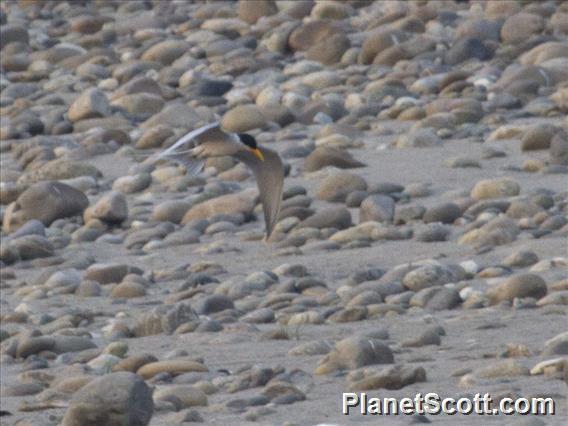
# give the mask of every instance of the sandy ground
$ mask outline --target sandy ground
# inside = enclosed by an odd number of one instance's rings
[[[395,350],[395,362],[423,366],[427,373],[427,381],[409,386],[397,391],[368,391],[371,397],[413,397],[417,393],[437,392],[441,397],[473,396],[477,391],[497,397],[512,394],[526,397],[541,396],[554,398],[557,404],[557,415],[540,418],[550,425],[566,424],[566,384],[556,379],[529,376],[488,380],[469,388],[461,388],[453,372],[466,368],[473,369],[495,361],[508,343],[525,344],[533,355],[522,359],[522,363],[530,368],[542,359],[536,354],[542,349],[544,342],[567,329],[566,309],[562,307],[517,310],[498,306],[478,310],[455,309],[450,311],[433,312],[411,309],[405,314],[351,323],[301,326],[292,340],[266,340],[259,337],[263,332],[278,328],[278,324],[258,325],[260,332],[237,331],[205,334],[193,333],[177,336],[161,335],[127,340],[131,354],[150,350],[157,357],[175,349],[186,349],[193,358],[203,358],[210,370],[225,369],[232,371],[250,364],[273,367],[278,365],[313,373],[321,356],[289,356],[287,351],[301,343],[324,338],[332,340],[381,328],[388,329],[390,337],[386,343],[393,344],[414,336],[428,324],[441,324],[446,332],[441,345]],[[203,260],[221,263],[227,271],[226,278],[243,277],[254,271],[269,270],[285,262],[302,264],[333,288],[339,287],[345,277],[363,267],[372,266],[387,269],[398,264],[430,258],[442,258],[449,263],[472,259],[481,265],[495,265],[512,252],[522,249],[531,249],[542,259],[567,255],[566,239],[554,236],[533,239],[521,238],[509,245],[478,255],[468,246],[457,245],[454,237],[447,242],[421,243],[414,240],[375,242],[371,247],[322,253],[307,253],[301,256],[275,257],[273,248],[257,241],[242,241],[235,236],[227,238],[228,244],[237,248],[237,252],[203,256],[193,252],[194,246],[182,246],[142,256],[131,255],[120,245],[89,243],[76,248],[94,256],[97,262],[121,262],[141,266],[146,270],[170,268]],[[427,206],[446,199],[448,191],[460,190],[467,191],[480,179],[504,176],[510,176],[520,184],[523,194],[542,187],[558,192],[568,189],[565,175],[517,173],[503,170],[506,165],[519,166],[528,155],[520,153],[518,143],[507,140],[483,144],[475,142],[449,140],[440,148],[396,150],[375,150],[373,141],[367,141],[367,148],[353,151],[355,157],[366,162],[369,166],[356,171],[369,182],[395,182],[403,185],[415,182],[432,182],[434,195],[417,201]],[[307,385],[307,400],[288,406],[276,406],[275,413],[254,423],[259,425],[280,424],[314,425],[319,424],[408,424],[417,419],[403,415],[386,417],[363,416],[356,413],[345,417],[341,412],[341,399],[347,383],[343,376],[313,376]],[[110,303],[104,298],[82,299],[59,296],[29,303],[36,312],[52,311],[71,303],[107,315],[126,310],[130,316],[151,307],[161,291],[176,288],[180,280],[162,284],[141,302]],[[514,416],[426,416],[434,424],[537,424],[533,418]],[[480,159],[481,149],[488,145],[505,150],[507,157],[481,161],[482,168],[453,169],[444,165],[444,160],[458,155]],[[227,393],[210,395],[209,407],[200,410],[208,425],[248,424],[243,418],[218,409],[215,404],[227,399]],[[2,420],[2,424],[40,424],[42,418],[57,418],[63,414],[63,408],[43,412],[20,413]],[[106,179],[113,180],[127,165],[125,160],[108,155],[94,158],[93,163],[103,171]],[[4,386],[13,382],[20,369],[18,364],[2,366],[1,377]],[[287,186],[300,182],[313,194],[317,180],[291,178],[286,181]],[[15,412],[22,398],[2,398],[2,409]],[[561,279],[566,273],[565,269],[554,269],[541,275],[549,282]],[[42,270],[17,270],[19,279],[32,280]],[[150,425],[168,425],[168,417],[157,412]],[[13,308],[19,302],[2,290],[2,301]],[[245,225],[244,230],[256,230],[262,223],[257,221]],[[244,397],[256,394],[257,389],[240,392],[233,397]],[[487,285],[483,279],[474,284],[480,288]],[[542,156],[533,152],[531,158]]]

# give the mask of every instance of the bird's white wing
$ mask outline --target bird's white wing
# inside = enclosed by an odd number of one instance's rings
[[[157,153],[149,158],[147,162],[151,164],[164,159],[170,160],[176,162],[185,166],[189,175],[197,174],[202,168],[204,163],[203,160],[192,157],[193,149],[198,143],[196,139],[197,138],[207,132],[219,128],[219,122],[215,122],[201,127],[189,132],[172,145],[165,150]]]
[[[204,126],[194,130],[190,132],[185,135],[170,147],[158,154],[158,158],[166,158],[170,156],[185,152],[186,151],[188,142],[192,141],[198,136],[209,130],[219,127],[219,122],[215,122]]]
[[[263,206],[266,228],[266,241],[269,238],[278,220],[282,199],[284,176],[284,167],[281,159],[277,152],[271,150],[263,147],[258,147],[264,157],[264,161],[261,161],[250,152],[240,152],[234,156],[244,163],[253,171],[259,191],[260,200]]]

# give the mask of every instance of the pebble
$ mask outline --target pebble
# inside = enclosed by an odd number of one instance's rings
[[[105,117],[111,115],[111,109],[105,93],[98,89],[92,88],[81,94],[71,105],[68,112],[68,117],[71,122],[75,122],[80,120],[92,118]]]
[[[318,188],[316,196],[320,200],[341,202],[345,201],[345,199],[351,192],[361,190],[367,190],[367,184],[364,179],[359,176],[352,173],[343,171],[335,173],[323,179]]]
[[[176,359],[178,360],[157,361],[144,364],[135,373],[145,379],[148,379],[162,373],[168,373],[173,376],[190,372],[205,372],[209,370],[202,364],[198,362],[184,359]]]
[[[518,360],[511,359],[509,360],[499,361],[478,369],[474,370],[473,375],[480,378],[493,378],[506,377],[525,376],[529,375],[529,369],[521,364]]]
[[[431,223],[426,226],[418,228],[414,232],[414,238],[418,241],[426,242],[430,242],[447,241],[450,236],[452,231],[450,227],[436,223]]]
[[[171,64],[176,59],[180,57],[185,51],[189,49],[189,44],[184,41],[178,40],[166,40],[155,44],[143,53],[142,60],[158,62],[167,65]]]
[[[458,291],[453,288],[441,287],[443,288],[431,287],[419,291],[409,301],[410,306],[417,306],[436,311],[452,309],[461,304],[462,300]]]
[[[7,387],[3,387],[0,391],[3,397],[22,397],[26,396],[35,395],[41,392],[44,388],[42,384],[38,383],[20,383]]]
[[[539,258],[533,251],[520,251],[512,253],[503,260],[503,265],[510,267],[525,267],[530,266],[538,262]]]
[[[413,367],[406,365],[395,365],[379,369],[363,369],[349,374],[348,379],[350,383],[349,390],[354,391],[362,391],[378,389],[398,390],[418,382],[426,382],[426,370],[422,367]]]
[[[550,142],[550,146],[549,153],[550,163],[556,165],[568,165],[568,132],[561,130],[556,133]]]
[[[453,223],[457,219],[462,216],[462,212],[458,205],[454,203],[446,203],[439,205],[426,209],[422,217],[422,219],[425,223],[438,222],[449,224]]]
[[[110,192],[110,193],[101,198],[97,203],[87,209],[84,214],[85,221],[95,218],[108,223],[120,223],[128,218],[128,208],[125,196],[119,192]]]
[[[149,173],[141,173],[130,176],[122,176],[116,179],[113,183],[112,189],[126,194],[130,194],[139,192],[144,190],[151,184],[152,178]]]
[[[88,267],[83,277],[86,280],[92,280],[98,282],[99,284],[120,283],[127,274],[132,273],[141,274],[142,272],[139,268],[130,266],[125,264],[112,263],[106,264],[100,264],[96,263]]]
[[[347,169],[363,167],[363,163],[354,159],[350,153],[341,149],[323,146],[319,146],[314,150],[304,159],[303,168],[306,172],[314,172],[327,167],[331,166],[342,169]]]
[[[483,225],[477,229],[473,229],[461,236],[457,243],[462,244],[471,244],[480,248],[507,244],[515,241],[520,232],[520,230],[516,223],[507,217],[496,217]]]
[[[241,318],[242,321],[249,323],[272,323],[275,319],[275,315],[274,311],[270,308],[261,308],[248,313]]]
[[[238,193],[240,194],[227,194],[204,201],[190,208],[184,215],[181,221],[182,224],[186,224],[192,221],[204,219],[217,214],[235,214],[240,213],[247,217],[251,215],[255,206],[254,201],[248,194]]]
[[[465,276],[465,272],[459,266],[455,265],[451,268],[446,266],[432,264],[422,266],[410,271],[403,277],[402,282],[406,288],[416,292],[426,288],[443,285],[451,282],[456,281]]]
[[[14,254],[13,256],[22,260],[31,260],[41,258],[50,257],[55,254],[55,248],[51,242],[46,238],[39,235],[27,235],[14,239],[9,242],[8,250],[13,250]]]
[[[286,405],[305,400],[306,396],[302,391],[295,386],[291,384],[284,382],[280,382],[276,381],[267,385],[262,392],[262,394],[270,399],[273,404],[282,405]]]
[[[568,354],[568,333],[564,332],[550,339],[545,342],[544,347],[542,353],[543,356],[564,355]]]
[[[152,212],[151,219],[158,221],[169,222],[175,223],[179,224],[187,211],[192,207],[192,203],[182,200],[167,200],[155,206]]]
[[[545,210],[537,204],[530,201],[525,201],[519,200],[512,202],[506,212],[507,215],[515,219],[519,219],[525,217],[532,217],[541,212]]]
[[[344,229],[349,228],[352,224],[352,220],[350,212],[345,207],[330,207],[328,208],[319,210],[314,214],[300,222],[298,224],[295,228],[315,228],[320,229],[327,228]]]
[[[111,297],[115,299],[128,299],[133,298],[142,297],[146,295],[146,290],[145,286],[139,283],[135,282],[123,282],[115,286],[111,291]]]
[[[133,355],[123,359],[113,366],[113,372],[123,371],[127,371],[135,373],[144,365],[158,361],[156,357],[150,354],[142,354],[138,355]]]
[[[442,140],[431,128],[427,128],[413,130],[411,133],[401,135],[398,139],[396,143],[396,148],[413,148],[417,147],[422,148],[439,146],[443,144]]]
[[[503,178],[499,179],[487,179],[478,181],[471,191],[471,197],[476,200],[509,197],[518,195],[520,192],[520,187],[517,182],[509,178]]]
[[[366,222],[335,233],[329,238],[331,241],[342,244],[350,243],[350,242],[363,240],[371,240],[373,239],[372,235],[375,230],[379,229],[381,225],[378,223],[373,221],[371,222]]]
[[[544,124],[540,125],[537,125],[531,128],[522,136],[521,143],[521,149],[524,151],[540,150],[549,149],[551,140],[554,136],[559,130],[555,126]]]
[[[352,370],[358,368],[369,365],[380,364],[389,364],[394,362],[394,357],[390,348],[378,340],[355,337],[351,337],[338,342],[330,353],[321,359],[315,372],[317,374],[329,374],[341,369],[348,369]]]
[[[210,314],[223,311],[227,309],[234,309],[234,304],[232,300],[226,296],[219,294],[214,295],[208,296],[202,299],[196,304],[194,309],[198,314],[203,315],[210,315]]]
[[[291,349],[287,354],[295,356],[308,355],[324,355],[329,353],[333,346],[329,342],[322,340],[317,340],[319,341],[307,342],[299,345]]]
[[[288,320],[287,325],[292,326],[298,326],[304,324],[324,324],[325,318],[318,312],[312,311],[300,312],[302,313],[293,314]]]
[[[87,365],[95,371],[104,373],[111,372],[114,366],[120,362],[121,358],[113,355],[107,354],[102,354],[97,357],[89,361]]]
[[[402,347],[421,347],[429,345],[441,345],[441,340],[439,332],[436,328],[428,328],[421,333],[421,334],[414,338],[403,341],[401,344]]]
[[[539,363],[532,368],[530,372],[531,375],[538,375],[540,374],[551,375],[551,372],[563,372],[564,366],[564,358],[557,358],[550,360],[544,361]]]
[[[259,108],[254,105],[240,105],[228,111],[223,117],[221,125],[225,130],[239,133],[243,133],[253,129],[265,127],[266,119]]]
[[[173,386],[166,386],[157,388],[153,394],[154,401],[175,401],[178,408],[178,410],[186,409],[191,407],[208,405],[208,400],[207,395],[197,388],[192,386],[175,385]]]
[[[501,37],[504,42],[509,43],[518,43],[524,40],[529,35],[540,32],[544,26],[544,22],[541,16],[527,13],[519,13],[508,17],[505,21],[501,30]],[[521,32],[520,28],[524,29]]]
[[[139,318],[134,328],[134,334],[139,337],[154,335],[162,333],[171,334],[182,325],[186,323],[192,323],[198,321],[198,314],[188,305],[183,303],[179,303],[173,306],[159,306],[146,313]]]
[[[516,298],[524,298],[531,297],[538,300],[547,294],[547,288],[546,283],[540,276],[533,274],[519,274],[506,279],[504,281],[497,285],[488,289],[487,293],[492,303],[495,304],[504,301],[511,301]]]
[[[376,195],[371,195],[363,200],[360,207],[359,219],[361,224],[368,221],[391,223],[394,217],[395,207],[395,200],[388,196],[378,194]]]

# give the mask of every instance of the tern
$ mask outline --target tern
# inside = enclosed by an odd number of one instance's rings
[[[167,149],[151,157],[152,162],[164,159],[171,160],[186,166],[188,174],[196,174],[200,172],[207,157],[231,156],[247,165],[252,171],[256,180],[263,209],[266,229],[265,240],[268,240],[278,220],[281,205],[284,179],[284,167],[281,159],[277,152],[259,145],[252,135],[245,133],[233,133],[224,131],[218,121],[196,129],[188,133]]]

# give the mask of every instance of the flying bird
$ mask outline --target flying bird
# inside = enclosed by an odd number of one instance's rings
[[[274,151],[259,145],[252,135],[244,133],[232,133],[224,131],[217,121],[194,130],[188,133],[170,147],[150,158],[152,163],[162,159],[169,159],[185,166],[189,174],[195,174],[200,172],[206,159],[210,157],[231,156],[247,165],[252,171],[256,180],[265,218],[266,234],[265,241],[269,238],[278,219],[282,198],[284,175],[284,168],[280,156]]]

